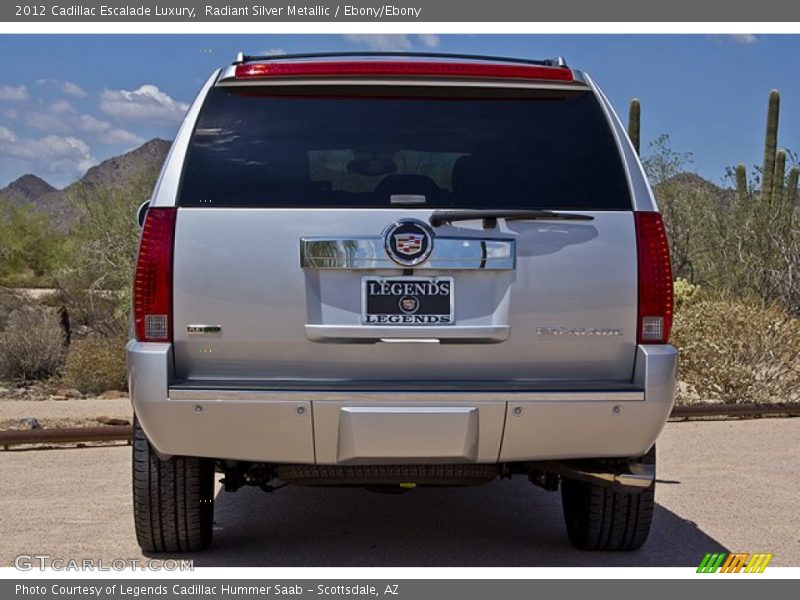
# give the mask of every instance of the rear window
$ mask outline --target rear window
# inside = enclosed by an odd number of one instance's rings
[[[410,200],[416,207],[461,208],[628,210],[632,205],[617,146],[603,112],[593,93],[584,91],[521,97],[420,97],[285,95],[268,88],[216,88],[211,90],[200,113],[185,163],[179,198],[180,206],[223,207],[392,208]]]

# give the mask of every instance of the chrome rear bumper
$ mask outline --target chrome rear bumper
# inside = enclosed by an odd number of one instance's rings
[[[643,455],[651,447],[668,417],[674,401],[677,353],[671,345],[638,347],[632,387],[621,390],[594,389],[499,391],[484,389],[461,391],[371,391],[232,389],[170,387],[172,358],[170,344],[128,343],[128,362],[131,396],[135,411],[150,441],[161,455],[185,455],[260,462],[327,465],[491,463],[536,461],[602,457],[630,457]]]

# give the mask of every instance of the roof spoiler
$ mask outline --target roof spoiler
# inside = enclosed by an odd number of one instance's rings
[[[551,59],[530,59],[496,56],[449,53],[419,52],[391,52],[387,51],[363,52],[346,52],[309,53],[291,54],[255,55],[249,55],[239,52],[232,64],[239,65],[252,62],[273,61],[287,61],[309,59],[362,58],[427,58],[449,60],[464,60],[506,63],[551,67],[557,67],[568,68],[566,61],[561,55]]]

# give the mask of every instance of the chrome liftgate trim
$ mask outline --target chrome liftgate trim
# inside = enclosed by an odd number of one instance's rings
[[[335,238],[302,238],[300,242],[301,268],[326,270],[335,269],[362,270],[395,269],[399,266],[389,258],[384,249],[384,239],[380,236]],[[512,270],[515,266],[516,251],[515,240],[509,239],[457,238],[436,237],[433,251],[429,259],[423,264],[414,266],[414,270]]]

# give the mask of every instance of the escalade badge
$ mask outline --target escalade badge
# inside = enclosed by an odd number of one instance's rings
[[[412,267],[427,261],[432,252],[434,235],[432,230],[423,222],[411,219],[405,219],[393,223],[383,233],[385,249],[388,256],[396,263],[405,267]]]

